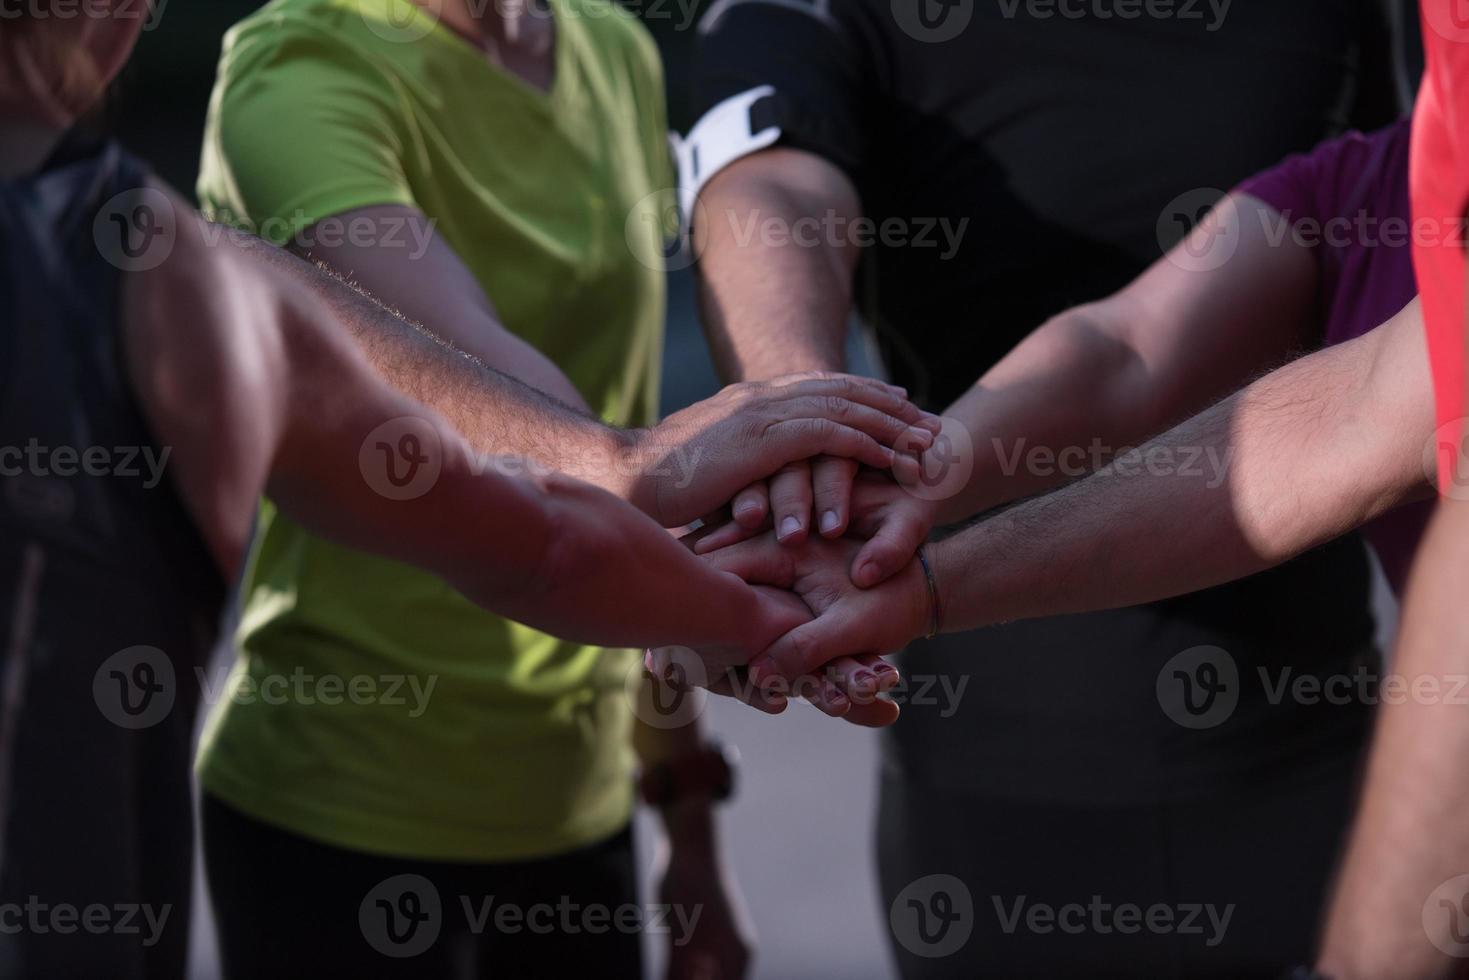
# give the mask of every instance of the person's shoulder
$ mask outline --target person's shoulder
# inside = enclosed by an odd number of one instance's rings
[[[616,68],[630,72],[637,80],[662,82],[662,57],[652,35],[637,16],[619,4],[608,0],[560,0],[558,8],[562,15],[575,20],[585,31],[597,56],[608,58]]]
[[[376,48],[411,40],[410,32],[424,31],[413,8],[398,12],[393,2],[408,4],[407,0],[274,0],[230,27],[223,40],[219,74],[220,83],[238,82],[265,68],[306,59],[334,69],[354,72],[371,71],[376,61],[371,54]],[[423,23],[431,26],[432,22],[424,18]]]

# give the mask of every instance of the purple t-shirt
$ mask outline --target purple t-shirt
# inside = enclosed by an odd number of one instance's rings
[[[1320,270],[1317,306],[1321,316],[1323,345],[1331,345],[1359,337],[1398,314],[1417,294],[1412,261],[1408,168],[1411,120],[1406,119],[1371,134],[1348,133],[1243,182],[1236,190],[1266,202],[1279,215],[1266,215],[1268,235],[1290,235],[1314,248]],[[1431,502],[1401,506],[1368,525],[1364,532],[1377,552],[1390,582],[1400,592],[1431,511]]]

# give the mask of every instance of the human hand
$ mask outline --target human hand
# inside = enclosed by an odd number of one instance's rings
[[[813,373],[729,386],[713,397],[674,414],[657,426],[634,436],[634,457],[640,477],[629,499],[666,526],[685,524],[733,503],[742,523],[759,525],[770,506],[751,497],[748,488],[791,466],[779,481],[781,516],[795,516],[803,529],[809,522],[813,492],[810,459],[817,456],[821,493],[817,503],[824,510],[836,510],[845,528],[846,492],[858,462],[911,479],[917,476],[917,462],[910,455],[931,444],[940,421],[905,401],[903,390],[875,380],[844,375]]]
[[[849,573],[853,583],[863,588],[869,588],[886,580],[908,564],[926,539],[935,522],[938,503],[917,494],[890,473],[852,465],[855,475],[847,494],[849,520],[843,522],[852,536],[867,540],[854,556]],[[769,519],[752,529],[734,519],[699,535],[694,543],[695,554],[704,555],[761,533],[771,527]],[[777,533],[776,538],[784,544],[799,544],[805,535],[785,536]],[[824,529],[821,536],[830,538],[843,536],[827,534]],[[851,461],[835,460],[843,465]]]
[[[710,564],[750,582],[792,590],[817,615],[784,635],[749,663],[749,676],[761,690],[778,692],[797,679],[817,673],[826,664],[838,658],[889,653],[926,634],[934,612],[926,578],[917,559],[912,557],[895,576],[865,591],[852,583],[848,571],[863,545],[852,539],[830,541],[816,536],[795,547],[784,546],[769,532],[704,556]]]
[[[884,727],[895,721],[900,713],[896,704],[880,696],[902,682],[898,670],[876,655],[837,658],[816,671],[776,688],[756,685],[745,667],[723,666],[710,651],[686,647],[666,647],[645,651],[644,670],[663,683],[683,688],[703,688],[709,692],[734,699],[768,714],[782,714],[792,696],[805,699],[826,714],[863,727]],[[764,638],[757,643],[758,652],[766,649],[787,632],[811,620],[811,611],[798,597],[786,590],[754,585],[753,590],[766,610],[757,629]]]
[[[726,865],[718,845],[712,804],[703,798],[679,801],[662,810],[667,840],[653,858],[660,902],[683,913],[690,926],[688,935],[670,931],[666,976],[671,980],[737,980],[746,974],[755,943],[754,928],[731,869]]]

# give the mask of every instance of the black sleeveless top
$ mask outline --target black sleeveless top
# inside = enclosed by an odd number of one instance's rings
[[[114,144],[96,145],[72,138],[34,176],[0,184],[0,901],[26,903],[33,896],[47,907],[107,905],[115,927],[100,934],[30,929],[0,936],[0,960],[6,975],[183,975],[188,918],[192,830],[189,776],[199,677],[217,637],[227,587],[170,481],[168,448],[155,441],[128,381],[122,358],[119,297],[129,250],[119,250],[119,237],[136,216],[125,211],[148,171]],[[143,904],[126,930],[118,905]]]

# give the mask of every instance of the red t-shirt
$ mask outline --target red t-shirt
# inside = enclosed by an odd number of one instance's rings
[[[1446,493],[1455,486],[1455,461],[1459,458],[1466,404],[1465,379],[1466,350],[1464,213],[1469,197],[1469,3],[1464,0],[1421,0],[1420,8],[1427,68],[1416,106],[1410,165],[1411,200],[1414,219],[1414,265],[1421,295],[1436,396],[1438,428],[1437,442],[1440,486]],[[1469,481],[1469,472],[1459,472],[1458,481]]]

